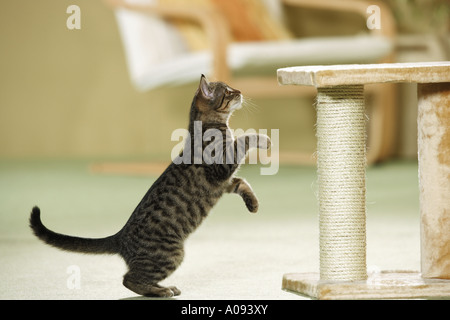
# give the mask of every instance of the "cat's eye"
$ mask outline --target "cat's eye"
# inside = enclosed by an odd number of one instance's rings
[[[232,95],[237,93],[239,92],[231,88],[226,88],[225,93],[227,95]]]

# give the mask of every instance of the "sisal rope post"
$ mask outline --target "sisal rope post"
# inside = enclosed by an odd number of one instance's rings
[[[317,101],[317,125],[316,130],[317,140],[319,204],[320,252],[320,280],[331,281],[354,281],[367,279],[366,260],[366,208],[365,201],[366,195],[365,176],[366,154],[365,142],[366,138],[365,123],[364,85],[347,85],[341,86],[318,88]]]

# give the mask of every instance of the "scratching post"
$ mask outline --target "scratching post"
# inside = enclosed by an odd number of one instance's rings
[[[320,279],[325,280],[336,280],[340,281],[363,280],[367,278],[366,268],[365,187],[365,122],[364,89],[362,85],[340,86],[330,88],[319,88],[317,96],[317,138],[319,200],[320,242]]]
[[[278,70],[278,82],[283,85],[304,85],[317,87],[317,137],[319,200],[320,262],[320,272],[287,274],[283,276],[283,289],[320,299],[341,299],[450,297],[450,114],[450,62],[432,63],[413,63],[293,67]],[[418,82],[419,108],[418,122],[419,130],[419,176],[421,219],[421,247],[422,273],[400,271],[380,272],[367,279],[366,268],[365,203],[365,118],[363,85],[387,82]]]

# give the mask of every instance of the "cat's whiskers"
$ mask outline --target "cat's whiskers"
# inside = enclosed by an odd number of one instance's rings
[[[256,103],[254,103],[250,97],[243,96],[243,101],[242,103],[245,114],[245,115],[248,121],[249,115],[252,115],[260,111]]]

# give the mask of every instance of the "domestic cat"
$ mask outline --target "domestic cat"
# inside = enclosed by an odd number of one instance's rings
[[[190,150],[190,160],[176,165],[173,161],[150,188],[136,208],[122,229],[112,236],[96,239],[75,237],[56,233],[48,229],[41,223],[39,207],[33,207],[30,217],[30,226],[35,235],[44,242],[60,249],[84,253],[105,254],[119,254],[126,262],[128,270],[123,279],[124,286],[140,295],[162,297],[170,297],[182,293],[175,287],[162,287],[158,283],[173,273],[183,260],[185,239],[198,227],[224,193],[236,193],[242,197],[248,210],[253,213],[258,210],[258,201],[249,184],[243,179],[236,177],[235,173],[250,147],[270,148],[270,140],[268,136],[259,134],[249,134],[234,138],[227,123],[231,114],[242,106],[242,93],[221,82],[210,82],[202,75],[190,109],[189,118],[189,133],[193,132],[195,122],[201,121],[203,133],[212,128],[221,133],[223,139],[210,139],[201,143],[201,151],[213,144],[221,143],[224,154],[230,144],[234,149],[233,161],[207,164],[204,159],[199,163],[194,159],[200,150]],[[195,148],[194,135],[186,141],[181,157],[188,147]],[[239,146],[245,150],[238,152]],[[257,143],[252,145],[251,140]]]

